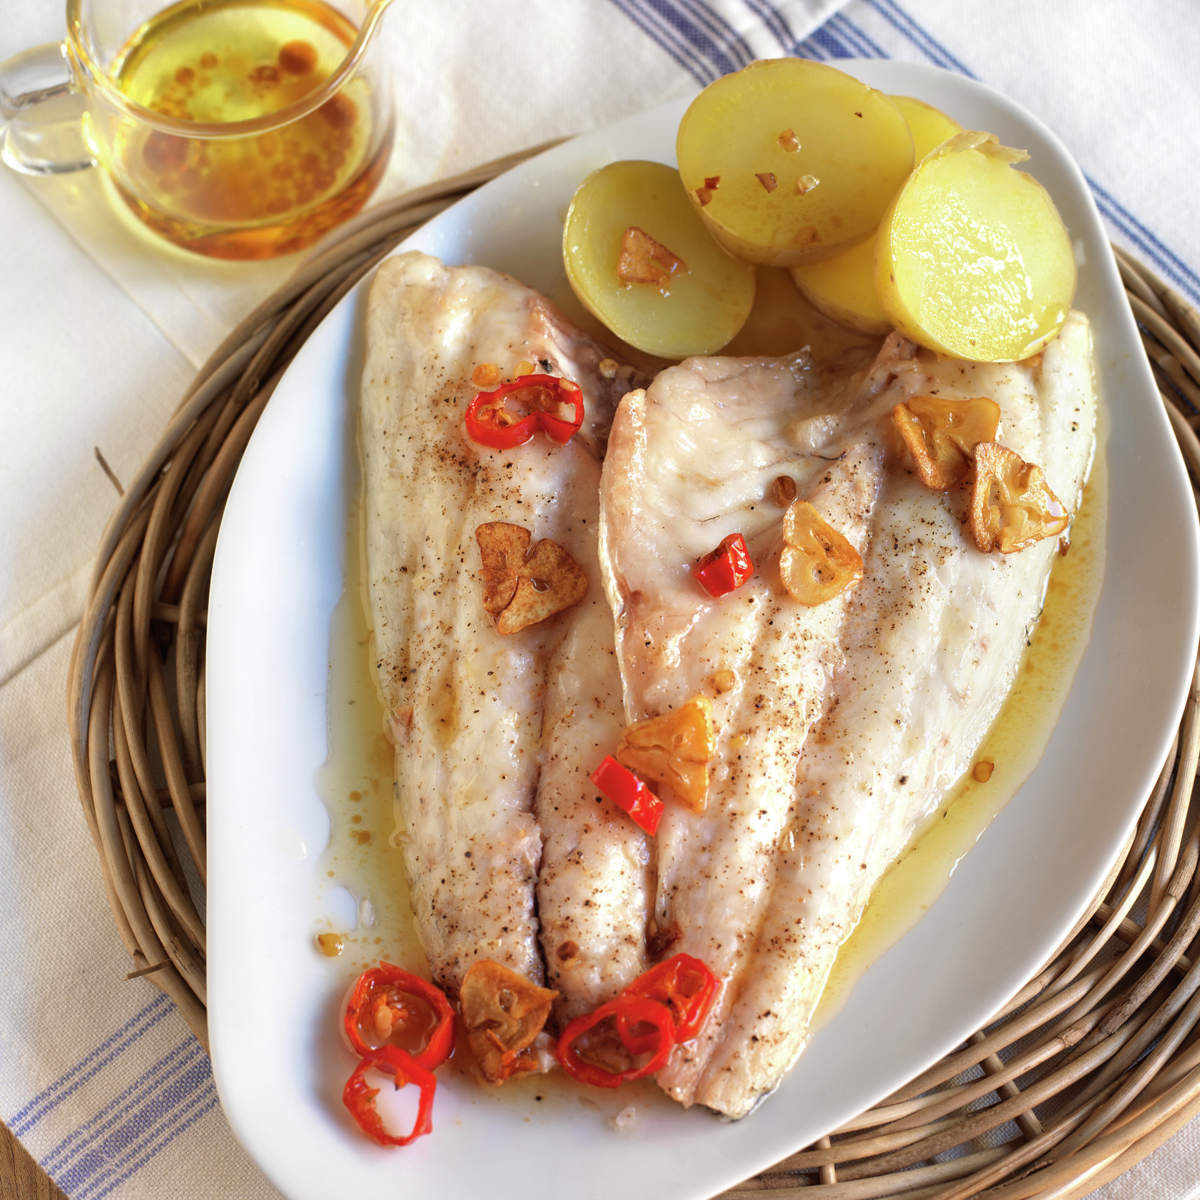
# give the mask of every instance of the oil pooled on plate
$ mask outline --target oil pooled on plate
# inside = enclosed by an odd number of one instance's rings
[[[429,971],[411,920],[409,893],[402,852],[396,838],[392,792],[393,748],[385,733],[384,711],[374,679],[371,658],[372,637],[366,621],[362,590],[366,586],[358,503],[350,507],[345,541],[346,585],[332,618],[330,645],[329,710],[329,752],[316,784],[330,817],[330,840],[323,857],[326,886],[317,904],[324,914],[314,920],[314,940],[326,934],[341,939],[341,953],[332,955],[347,982],[362,970],[384,958],[426,976]],[[353,906],[353,921],[336,921],[329,911]]]

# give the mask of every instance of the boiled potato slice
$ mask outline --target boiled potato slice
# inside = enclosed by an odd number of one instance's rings
[[[869,334],[886,333],[891,329],[891,321],[878,296],[875,281],[875,239],[872,235],[826,260],[791,268],[797,285],[813,305],[832,319],[850,328]],[[939,110],[917,99],[898,95],[890,97],[905,117],[912,135],[915,159],[919,161],[949,138],[961,132],[961,126]]]
[[[864,333],[887,333],[892,327],[892,322],[878,297],[875,280],[875,238],[871,235],[830,259],[810,264],[803,264],[791,269],[795,284],[816,308],[838,323]]]
[[[962,131],[962,126],[939,110],[921,100],[903,95],[892,95],[890,98],[904,116],[913,138],[915,162],[920,162],[925,156],[944,142]]]
[[[1069,235],[1049,195],[1037,181],[1013,165],[1027,156],[1000,146],[992,135],[966,132],[951,139],[921,163],[898,194],[880,227],[876,250],[876,281],[881,301],[894,324],[916,342],[939,352],[974,361],[1014,361],[1033,354],[1056,334],[1067,314],[1075,290],[1076,272]]]
[[[900,110],[885,96],[833,67],[803,59],[775,59],[756,62],[709,85],[688,107],[677,131],[676,151],[679,170],[688,194],[716,238],[733,253],[757,263],[784,266],[825,257],[871,233],[913,165],[912,139]]]
[[[728,342],[743,324],[753,305],[755,286],[754,267],[731,257],[712,240],[687,197],[676,170],[659,162],[619,161],[591,173],[576,190],[563,227],[563,255],[567,278],[579,299],[608,329],[635,348],[667,359],[714,352]]]

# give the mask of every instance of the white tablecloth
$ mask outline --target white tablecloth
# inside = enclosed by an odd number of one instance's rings
[[[266,1197],[276,1193],[236,1144],[222,1116],[206,1058],[171,1006],[146,980],[122,981],[126,955],[111,923],[72,777],[64,714],[65,668],[97,541],[116,497],[93,452],[98,447],[120,480],[133,476],[195,371],[229,328],[296,266],[210,263],[153,244],[108,205],[94,172],[32,181],[0,169],[0,362],[0,858],[0,1115],[73,1200],[104,1197]],[[1056,0],[903,0],[711,0],[545,0],[521,5],[460,0],[439,5],[396,4],[383,31],[396,71],[401,131],[379,198],[521,147],[609,122],[698,85],[755,57],[794,52],[819,58],[891,56],[967,72],[1012,96],[1056,130],[1084,167],[1113,235],[1194,301],[1200,303],[1200,223],[1195,219],[1200,145],[1200,11],[1193,0]],[[1100,1194],[1178,1200],[1199,1197],[1200,1127],[1192,1126]],[[60,35],[61,9],[40,0],[4,0],[0,58]]]

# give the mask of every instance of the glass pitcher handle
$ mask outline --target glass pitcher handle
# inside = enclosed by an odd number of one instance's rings
[[[50,43],[18,54],[0,64],[0,158],[10,167],[25,174],[46,175],[70,172],[91,166],[95,161],[84,137],[82,121],[85,106],[84,99],[74,83],[63,45]]]

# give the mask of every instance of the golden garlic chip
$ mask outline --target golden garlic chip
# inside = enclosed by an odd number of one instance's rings
[[[995,401],[985,397],[952,399],[929,395],[918,395],[892,408],[893,423],[912,456],[922,483],[933,490],[946,490],[965,479],[969,474],[976,444],[994,441],[999,426],[1000,410]]]
[[[654,783],[666,784],[679,801],[695,812],[703,812],[706,806],[709,762],[715,752],[716,740],[711,701],[705,696],[695,696],[678,708],[636,723],[626,728],[618,744],[615,757],[625,766]]]
[[[472,965],[463,979],[460,994],[460,1010],[467,1041],[476,1063],[487,1082],[501,1083],[515,1075],[537,1068],[535,1058],[526,1052],[544,1027],[558,992],[537,986],[518,973],[492,960],[481,960]]]
[[[784,587],[795,600],[808,606],[815,606],[833,598],[858,581],[863,575],[863,562],[859,553],[843,535],[826,522],[810,502],[796,501],[790,505],[784,516],[783,527],[784,546],[780,559],[780,573]]]
[[[1003,553],[1011,553],[1025,548],[1044,538],[1061,534],[1069,526],[1070,514],[1048,485],[1041,467],[1026,462],[1015,452],[995,442],[984,442],[975,447],[975,476],[969,520],[970,531],[977,547],[985,553],[996,549]]]
[[[532,535],[526,528],[506,522],[489,522],[476,527],[476,539],[481,553],[482,567],[478,575],[483,585],[483,606],[492,618],[498,633],[509,635],[549,618],[577,603],[586,593],[588,585],[586,574],[569,553],[552,540],[543,539],[531,547]]]
[[[628,284],[639,283],[652,283],[661,291],[675,273],[687,269],[683,260],[643,230],[635,226],[628,226],[622,236],[618,259],[617,274],[621,281]]]

